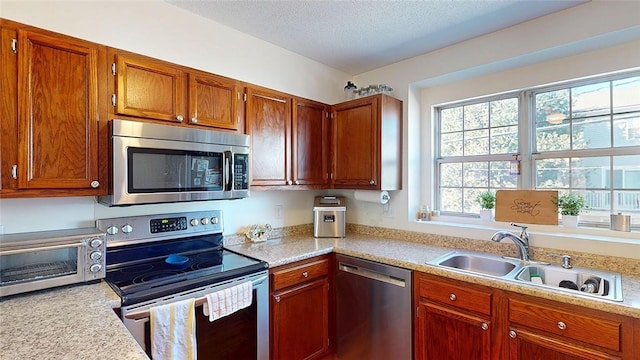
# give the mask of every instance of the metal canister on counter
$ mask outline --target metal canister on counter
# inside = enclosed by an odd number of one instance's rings
[[[612,230],[630,232],[631,230],[631,215],[623,215],[619,212],[618,214],[610,214],[610,229]]]

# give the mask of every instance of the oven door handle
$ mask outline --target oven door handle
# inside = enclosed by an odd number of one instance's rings
[[[80,242],[78,243],[74,243],[55,245],[38,247],[36,248],[27,248],[12,250],[0,250],[0,255],[9,255],[23,253],[27,252],[42,251],[52,250],[66,248],[76,247],[80,247],[84,245],[84,242]]]
[[[141,311],[129,313],[123,316],[128,319],[138,320],[150,317],[150,309]],[[256,289],[256,287],[260,285],[266,281],[268,277],[264,276],[259,278],[252,281],[252,289]],[[202,305],[206,303],[206,297],[202,297],[200,298],[196,298],[194,306],[198,306]]]

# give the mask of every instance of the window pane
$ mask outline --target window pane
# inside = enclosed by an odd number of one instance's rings
[[[604,148],[611,147],[611,122],[609,116],[604,116],[602,117],[583,118],[573,119],[572,122],[572,135],[573,149],[585,149]]]
[[[602,83],[592,84],[573,88],[571,92],[572,106],[572,118],[594,116],[606,114],[610,113],[610,82],[604,82]]]
[[[581,189],[605,189],[610,187],[610,157],[587,157],[583,158],[571,158],[571,187]]]
[[[463,116],[462,107],[457,107],[455,108],[447,109],[443,109],[440,114],[441,120],[441,132],[444,133],[458,131],[463,131]]]
[[[491,128],[490,153],[492,154],[518,153],[518,130],[517,126],[504,126],[506,127]]]
[[[441,137],[441,144],[440,149],[442,157],[451,156],[461,156],[463,153],[463,136],[461,131],[456,133],[442,134]]]
[[[518,182],[518,175],[510,175],[509,171],[510,169],[510,161],[495,161],[490,163],[490,173],[489,186],[494,189],[509,188],[517,188]]]
[[[462,188],[443,188],[441,193],[440,208],[442,211],[455,212],[462,212]]]
[[[489,154],[489,132],[488,128],[483,130],[467,131],[465,133],[464,150],[463,152],[465,156],[474,155],[484,155]]]
[[[624,212],[634,214],[640,213],[640,191],[614,191],[614,196],[615,202],[614,206],[615,212]]]
[[[564,89],[562,90],[553,91],[537,94],[535,95],[536,123],[539,124],[549,123],[557,114],[559,118],[569,118],[569,89]]]
[[[479,194],[483,191],[482,189],[466,188],[463,191],[463,213],[479,213],[480,207],[476,199]]]
[[[640,111],[640,76],[638,77],[634,77],[613,81],[613,110],[615,113],[635,111]]]
[[[440,165],[440,182],[441,186],[446,187],[458,187],[462,186],[462,163],[445,163]]]
[[[467,162],[463,164],[463,187],[479,187],[488,188],[488,180],[489,176],[488,171],[488,162]]]
[[[468,105],[464,107],[464,130],[475,129],[488,128],[489,124],[488,118],[489,116],[489,108],[488,103],[479,103],[481,104]]]
[[[557,159],[549,159],[537,160],[535,161],[536,181],[536,188],[551,188],[555,189],[562,188],[569,188],[570,177],[569,176],[569,158],[559,158]]]
[[[490,102],[490,121],[491,127],[503,126],[512,125],[517,125],[519,116],[518,109],[518,98],[511,98],[502,100]]]
[[[613,125],[614,147],[635,146],[640,145],[640,112],[636,112],[627,114],[617,115],[614,116]]]
[[[640,155],[630,155],[628,156],[617,156],[613,158],[614,178],[614,189],[626,189],[640,191]],[[640,206],[638,202],[637,206]]]
[[[570,149],[570,143],[569,124],[568,123],[561,123],[557,125],[549,125],[542,127],[536,127],[536,148],[538,152],[567,150]]]

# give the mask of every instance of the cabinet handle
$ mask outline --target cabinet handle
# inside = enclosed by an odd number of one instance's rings
[[[17,172],[18,170],[17,165],[12,165],[11,170],[11,175],[13,179],[18,179],[18,175]]]
[[[306,271],[302,273],[302,275],[305,279],[306,278],[308,277],[308,272]]]
[[[454,301],[458,298],[457,297],[456,295],[452,293],[452,294],[449,295],[449,299],[452,301]]]
[[[193,124],[197,124],[198,123],[198,119],[195,117],[194,116],[191,120],[192,125]]]
[[[90,183],[90,185],[93,189],[94,187],[94,189],[99,187],[100,185],[99,181],[95,180]]]
[[[176,118],[178,122],[183,122],[184,118],[183,115],[177,115]]]
[[[486,329],[487,331],[489,327],[487,323],[485,322],[484,321],[481,325],[481,329],[486,331]]]
[[[567,325],[563,322],[561,321],[557,323],[558,328],[561,330],[565,330],[567,327]]]
[[[512,338],[516,338],[517,334],[515,331],[511,330],[509,333],[509,336]]]

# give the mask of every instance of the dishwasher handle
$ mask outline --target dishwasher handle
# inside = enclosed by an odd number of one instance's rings
[[[352,265],[343,263],[339,263],[338,269],[345,272],[375,280],[387,283],[393,285],[401,287],[406,287],[406,281],[403,279],[384,274],[364,268],[362,268]]]

